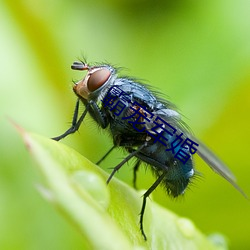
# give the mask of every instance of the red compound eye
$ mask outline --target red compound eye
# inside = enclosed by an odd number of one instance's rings
[[[111,72],[107,69],[103,68],[103,69],[98,70],[93,73],[90,75],[88,80],[87,85],[89,91],[92,92],[98,89],[99,88],[107,81],[110,76]]]

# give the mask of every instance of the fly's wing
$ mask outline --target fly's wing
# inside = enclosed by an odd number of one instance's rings
[[[190,133],[189,129],[186,124],[182,122],[181,117],[177,111],[170,109],[164,109],[153,112],[154,113],[170,124],[177,129],[178,133],[182,132],[184,133],[184,137],[188,138],[200,145],[197,148],[197,153],[210,167],[213,170],[218,174],[220,175],[235,187],[242,195],[248,199],[247,195],[245,194],[241,188],[237,185],[235,176],[233,174],[225,164],[209,149],[202,143],[198,140]],[[148,126],[149,128],[149,123]]]
[[[209,149],[206,146],[191,135],[188,135],[188,138],[198,143],[199,145],[197,148],[197,153],[212,169],[213,170],[220,175],[235,187],[244,197],[248,199],[247,195],[245,194],[241,188],[237,185],[235,176],[233,174],[225,164]]]

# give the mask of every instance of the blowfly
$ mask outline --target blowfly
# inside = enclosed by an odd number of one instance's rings
[[[77,97],[75,109],[71,127],[63,134],[52,139],[58,141],[78,130],[87,113],[89,113],[96,123],[103,129],[108,129],[113,139],[113,146],[98,163],[100,163],[111,151],[117,147],[122,147],[129,153],[113,170],[107,181],[108,184],[116,172],[127,162],[132,158],[136,158],[134,169],[134,186],[136,179],[136,172],[142,163],[148,165],[156,177],[156,180],[143,195],[143,200],[140,215],[140,229],[145,240],[146,240],[146,235],[143,228],[143,219],[147,198],[155,189],[161,183],[170,196],[175,197],[182,195],[193,177],[195,173],[193,159],[193,155],[196,153],[216,172],[228,181],[238,190],[244,195],[244,193],[236,183],[235,178],[231,171],[206,147],[191,134],[182,120],[180,115],[173,104],[161,98],[146,85],[139,82],[132,78],[118,76],[118,70],[109,64],[97,65],[91,66],[84,62],[74,62],[71,68],[74,70],[82,70],[87,72],[86,76],[73,86],[73,90]],[[79,106],[81,102],[86,107],[83,113],[79,115]]]

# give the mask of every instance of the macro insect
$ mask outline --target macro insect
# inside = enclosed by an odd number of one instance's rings
[[[145,240],[146,236],[143,226],[143,219],[147,198],[159,184],[162,184],[170,196],[175,197],[182,195],[193,177],[195,173],[193,160],[193,156],[196,152],[212,169],[223,177],[228,181],[239,191],[244,195],[244,193],[236,183],[234,175],[231,172],[211,151],[194,137],[182,121],[180,115],[173,104],[157,96],[155,92],[150,90],[148,86],[128,77],[119,77],[117,70],[109,64],[97,65],[91,66],[81,61],[72,63],[71,69],[77,70],[87,71],[86,76],[72,87],[77,97],[77,100],[71,127],[66,132],[59,136],[51,139],[58,141],[78,130],[87,113],[89,113],[96,123],[103,129],[108,129],[113,139],[113,146],[101,159],[98,163],[108,156],[114,148],[119,147],[125,148],[128,154],[121,163],[115,166],[107,181],[108,184],[116,172],[127,162],[132,158],[136,158],[136,162],[134,166],[134,186],[136,181],[136,172],[142,163],[148,165],[156,177],[156,181],[150,186],[148,190],[144,193],[140,215],[140,229]],[[79,106],[81,102],[86,107],[83,113],[79,115]]]

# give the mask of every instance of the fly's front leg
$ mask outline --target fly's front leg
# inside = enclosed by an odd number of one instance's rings
[[[108,125],[107,118],[104,112],[102,112],[98,105],[97,104],[97,103],[91,100],[89,102],[90,109],[89,107],[89,112],[91,115],[102,128],[105,129]]]
[[[52,138],[54,140],[58,141],[62,139],[70,134],[75,133],[79,128],[82,122],[88,111],[89,107],[88,105],[87,105],[85,110],[80,117],[78,121],[77,118],[78,120],[79,104],[79,98],[76,103],[71,127],[64,133],[62,135]]]
[[[51,138],[54,140],[58,141],[62,139],[70,134],[75,133],[79,128],[87,113],[88,112],[90,113],[99,125],[101,125],[102,128],[106,128],[108,124],[107,121],[105,114],[101,111],[97,104],[93,101],[88,102],[88,103],[86,106],[86,108],[80,117],[77,121],[78,117],[80,100],[78,98],[75,108],[72,123],[71,127],[64,133],[61,135],[57,137]]]

